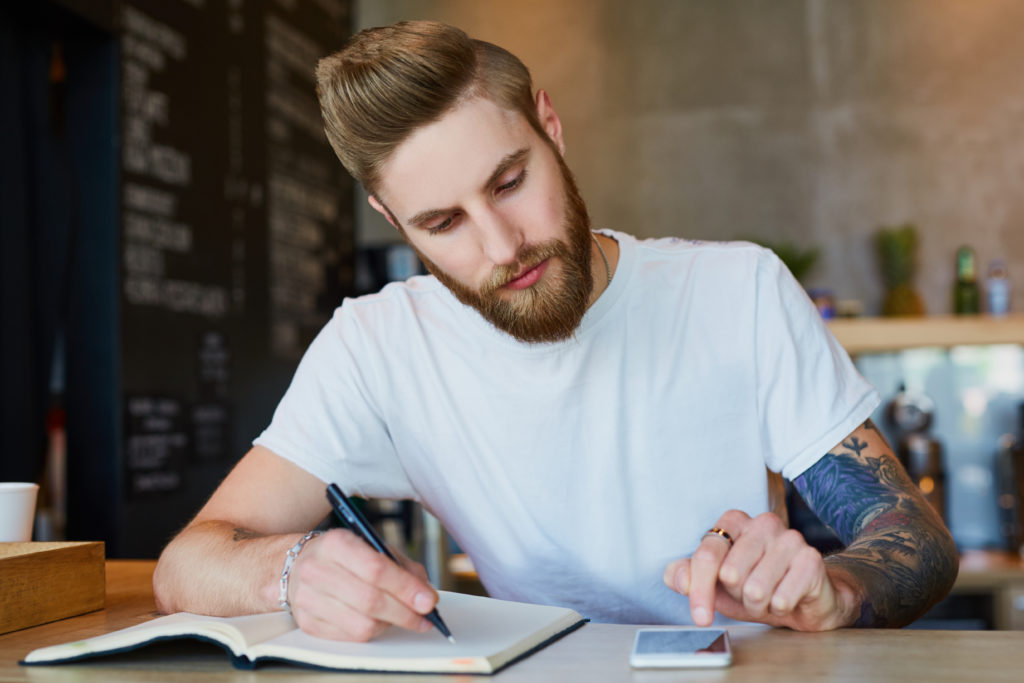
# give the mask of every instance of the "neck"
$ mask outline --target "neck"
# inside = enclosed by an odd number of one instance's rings
[[[591,270],[593,281],[593,288],[589,299],[588,307],[594,304],[610,284],[610,280],[614,275],[617,266],[619,254],[618,244],[614,239],[594,232],[591,244]],[[602,249],[607,260],[607,270],[605,260],[602,256]]]

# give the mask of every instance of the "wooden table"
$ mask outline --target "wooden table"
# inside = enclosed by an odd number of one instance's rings
[[[987,631],[849,630],[808,635],[784,630],[743,627],[733,630],[734,664],[730,669],[697,671],[634,671],[629,668],[628,656],[636,626],[590,624],[493,677],[499,682],[630,681],[645,683],[685,680],[743,681],[911,681],[1020,681],[1024,670],[1024,633]],[[221,649],[197,643],[171,644],[175,655],[135,652],[80,664],[22,668],[16,662],[32,649],[94,635],[139,623],[156,616],[151,587],[152,561],[108,561],[107,566],[107,607],[101,611],[0,636],[0,680],[66,683],[134,681],[258,681],[262,680],[343,681],[483,681],[487,678],[467,676],[391,676],[329,673],[274,664],[252,671],[235,671]]]

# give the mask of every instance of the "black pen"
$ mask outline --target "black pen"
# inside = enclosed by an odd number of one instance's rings
[[[373,528],[357,508],[351,504],[347,497],[336,484],[332,483],[327,486],[327,497],[335,513],[344,524],[377,551],[385,555],[397,564],[397,560],[376,533]],[[435,608],[425,616],[452,644],[456,643],[454,638]]]

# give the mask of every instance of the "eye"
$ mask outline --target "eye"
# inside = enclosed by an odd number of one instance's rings
[[[450,215],[439,223],[430,226],[426,226],[425,229],[431,235],[439,234],[449,229],[453,224],[456,217],[455,215]]]
[[[495,193],[500,195],[507,193],[517,188],[525,179],[528,172],[524,169],[522,172],[510,181],[501,185],[496,188]]]

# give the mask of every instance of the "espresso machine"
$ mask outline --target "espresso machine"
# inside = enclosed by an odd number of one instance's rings
[[[896,455],[912,480],[947,525],[945,469],[943,463],[943,451],[941,442],[929,433],[934,417],[934,403],[926,395],[908,392],[903,385],[887,406],[886,417],[889,428],[894,430]]]
[[[1024,402],[1019,407],[1018,434],[1004,434],[1000,441],[995,463],[996,474],[997,500],[999,512],[1000,533],[1006,549],[1024,555]]]

